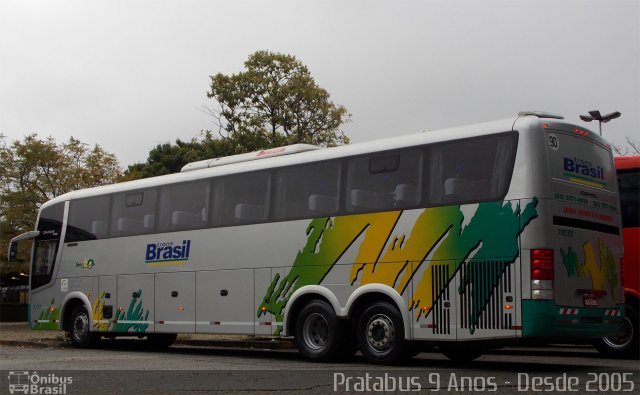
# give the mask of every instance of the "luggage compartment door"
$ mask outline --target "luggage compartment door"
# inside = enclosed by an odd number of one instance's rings
[[[181,272],[179,273],[159,273],[155,275],[155,304],[156,308],[155,317],[155,332],[175,333],[188,332],[190,333],[195,332],[195,272]]]

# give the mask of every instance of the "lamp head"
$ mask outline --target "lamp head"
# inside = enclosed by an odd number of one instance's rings
[[[589,111],[589,113],[593,119],[597,120],[601,120],[603,118],[598,110],[592,110],[594,111]]]
[[[579,115],[580,119],[586,122],[590,122],[594,120],[595,119],[591,117],[586,115]]]

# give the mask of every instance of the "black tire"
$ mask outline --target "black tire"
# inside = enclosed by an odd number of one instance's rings
[[[314,300],[302,309],[297,318],[295,330],[295,342],[299,351],[307,360],[319,362],[333,360],[340,355],[340,347],[342,343],[341,331],[342,327],[331,305],[324,301],[318,300]]]
[[[619,332],[614,336],[598,339],[594,344],[597,350],[606,357],[617,358],[633,358],[638,359],[640,351],[639,332],[639,320],[638,311],[632,305],[625,305],[625,316],[623,320],[623,326]]]
[[[177,334],[165,333],[155,333],[147,335],[147,341],[149,346],[153,349],[165,349],[171,346],[175,342],[177,338]]]
[[[81,348],[93,348],[97,345],[101,337],[100,333],[91,332],[91,319],[85,307],[83,306],[79,306],[73,311],[70,326],[70,340],[73,346]]]
[[[404,336],[404,325],[402,317],[397,308],[389,303],[385,302],[377,302],[366,309],[359,317],[356,330],[356,335],[361,352],[369,362],[377,364],[393,364],[406,358],[405,348],[406,342]]]
[[[461,363],[467,363],[472,361],[478,358],[483,354],[482,350],[474,348],[469,348],[461,347],[455,346],[457,347],[445,348],[441,348],[440,351],[450,360],[454,362]]]

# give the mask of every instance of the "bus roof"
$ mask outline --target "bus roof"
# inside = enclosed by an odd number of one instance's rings
[[[261,160],[245,161],[218,166],[160,176],[68,192],[45,203],[43,207],[63,201],[105,194],[144,189],[169,184],[191,181],[213,177],[306,163],[404,148],[414,146],[493,134],[512,131],[516,120],[542,124],[550,124],[561,129],[574,126],[566,123],[556,117],[544,116],[548,113],[534,112],[522,112],[516,117],[490,122],[462,126],[393,137],[341,146],[300,152],[295,154],[270,157]],[[592,132],[590,137],[600,137]]]
[[[616,157],[614,158],[615,162],[615,166],[617,170],[623,169],[627,169],[640,168],[640,156],[626,156],[622,157]]]

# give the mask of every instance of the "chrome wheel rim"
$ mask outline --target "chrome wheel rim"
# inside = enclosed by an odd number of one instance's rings
[[[628,317],[625,317],[623,321],[623,326],[619,332],[615,335],[610,337],[603,337],[603,342],[609,347],[618,350],[623,349],[629,346],[633,338],[634,333],[634,329],[632,324]]]
[[[73,325],[73,332],[74,336],[77,340],[81,340],[85,337],[87,332],[89,328],[89,321],[87,315],[83,313],[76,315]]]
[[[395,328],[392,320],[387,316],[383,314],[377,314],[370,319],[367,324],[367,341],[372,349],[380,353],[385,352],[392,348],[395,342]]]
[[[307,347],[314,350],[322,349],[328,343],[329,337],[329,324],[323,315],[317,313],[313,313],[306,318],[303,324],[303,335],[304,341]]]

